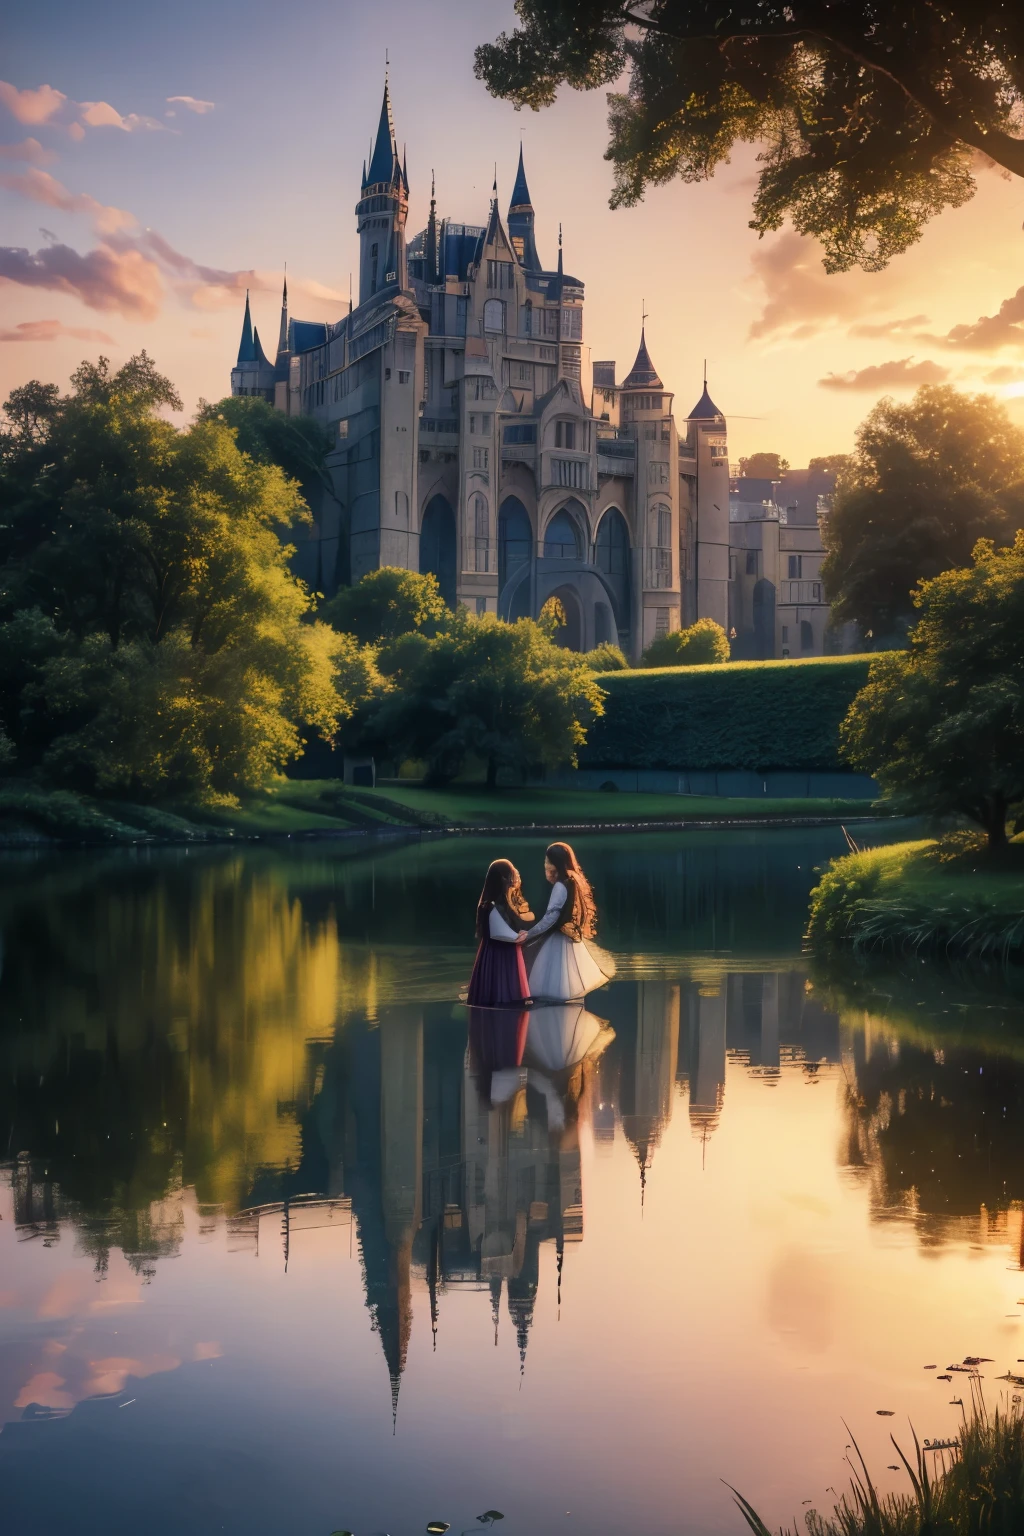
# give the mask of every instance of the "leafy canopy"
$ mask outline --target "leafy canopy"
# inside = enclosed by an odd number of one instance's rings
[[[1010,548],[997,550],[990,540],[978,541],[971,566],[947,571],[920,586],[913,597],[919,614],[906,652],[889,652],[872,661],[868,685],[858,693],[841,728],[842,749],[853,766],[878,778],[887,797],[898,809],[939,816],[959,814],[984,827],[993,850],[1006,843],[1005,824],[1010,808],[1024,800],[1024,534],[1021,530]]]
[[[0,439],[0,724],[15,746],[20,769],[40,769],[63,783],[148,796],[229,794],[260,784],[300,751],[303,728],[331,737],[354,705],[337,690],[337,672],[356,643],[309,619],[311,596],[291,572],[278,529],[310,517],[297,487],[277,467],[242,454],[228,424],[204,418],[183,432],[156,414],[159,406],[181,407],[175,391],[144,353],[113,373],[105,359],[81,365],[65,398],[38,384],[16,391],[5,408],[11,427]]]
[[[575,763],[577,749],[585,742],[587,724],[603,713],[603,694],[586,659],[555,644],[537,623],[526,618],[509,625],[491,615],[471,616],[461,610],[433,640],[420,635],[407,653],[399,687],[383,696],[368,722],[367,732],[387,753],[425,760],[434,783],[454,779],[470,754],[486,760],[488,785],[494,786],[501,767],[523,774],[532,766]]]
[[[787,472],[790,466],[788,461],[775,452],[758,452],[746,457],[740,457],[739,462],[740,474],[745,477],[778,480]]]
[[[625,79],[625,89],[608,95],[610,140],[606,156],[615,168],[612,207],[635,205],[650,185],[707,179],[740,142],[760,145],[758,181],[751,224],[762,235],[790,219],[797,230],[822,241],[826,270],[879,269],[919,238],[927,219],[972,197],[971,153],[979,152],[1015,175],[1024,175],[1020,114],[1024,91],[1024,8],[998,0],[757,0],[516,0],[517,28],[476,50],[476,72],[494,94],[535,110],[552,103],[561,84],[589,91]]]
[[[701,618],[689,627],[655,638],[643,653],[640,665],[647,668],[700,665],[722,663],[730,659],[731,652],[728,638],[723,627],[710,618]]]
[[[826,554],[822,572],[835,621],[855,620],[873,645],[901,642],[915,610],[911,593],[916,584],[952,567],[965,565],[977,540],[983,536],[1005,546],[1024,523],[1024,434],[990,396],[962,394],[949,386],[924,386],[908,404],[882,399],[857,430],[855,451],[841,466],[831,512],[823,528]]]
[[[354,586],[342,589],[321,608],[322,617],[337,629],[353,635],[364,644],[389,642],[416,632],[433,633],[451,616],[433,573],[422,574],[400,568],[385,566],[366,574]]]

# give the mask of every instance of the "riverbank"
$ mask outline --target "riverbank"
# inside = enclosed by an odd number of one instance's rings
[[[529,829],[541,832],[692,827],[822,826],[878,817],[864,800],[703,796],[564,790],[533,787],[492,790],[473,784],[431,789],[415,782],[384,785],[376,789],[351,788],[336,780],[282,780],[261,794],[248,796],[236,806],[171,806],[156,808],[94,798],[65,791],[47,791],[22,783],[0,787],[0,847],[164,844],[302,838],[314,839],[351,835]]]
[[[957,961],[992,960],[1020,962],[1024,957],[1024,844],[1013,842],[999,858],[991,858],[975,838],[965,836],[902,843],[851,854],[830,863],[811,895],[807,943],[816,954],[940,954]]]

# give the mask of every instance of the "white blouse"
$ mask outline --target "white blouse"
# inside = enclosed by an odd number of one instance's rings
[[[513,929],[506,921],[496,907],[492,907],[489,916],[489,935],[491,939],[508,942],[515,942],[519,937],[518,931]]]
[[[553,884],[548,906],[543,917],[528,931],[528,937],[533,937],[546,932],[554,926],[558,920],[568,897],[567,889],[562,882],[557,881]]]

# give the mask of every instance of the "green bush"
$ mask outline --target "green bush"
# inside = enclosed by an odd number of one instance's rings
[[[620,648],[611,642],[605,642],[585,653],[584,659],[590,668],[597,672],[604,672],[628,670],[629,662]]]
[[[839,726],[856,694],[867,680],[869,661],[867,657],[837,657],[607,673],[600,678],[606,695],[605,714],[590,727],[587,744],[580,754],[580,766],[619,767],[700,771],[739,770],[837,771],[849,767],[839,757]]]
[[[655,638],[642,654],[641,667],[652,668],[707,665],[727,662],[730,658],[730,646],[725,630],[711,618],[701,618],[689,627]]]

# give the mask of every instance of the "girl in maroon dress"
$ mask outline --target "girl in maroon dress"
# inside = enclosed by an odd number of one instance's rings
[[[479,945],[467,995],[467,1003],[479,1007],[509,1007],[523,1002],[529,995],[522,945],[524,929],[534,920],[522,894],[519,873],[509,860],[497,859],[488,868],[476,913],[476,929]]]

